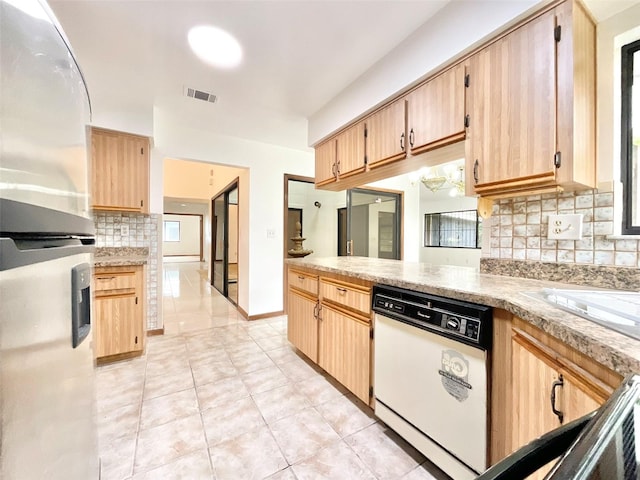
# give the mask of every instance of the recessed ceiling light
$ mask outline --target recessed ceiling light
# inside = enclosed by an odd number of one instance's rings
[[[242,56],[242,50],[240,45],[236,39],[227,32],[216,27],[203,25],[191,28],[188,34],[188,41],[191,48],[198,57],[203,61],[211,65],[222,68],[232,68],[236,66],[241,62]]]

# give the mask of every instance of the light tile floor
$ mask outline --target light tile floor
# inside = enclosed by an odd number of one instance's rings
[[[226,299],[208,285],[201,263],[164,264],[164,336],[149,337],[144,357],[100,367],[97,373],[99,441],[103,480],[214,479],[243,480],[247,479],[302,480],[332,479],[429,480],[447,478],[420,454],[375,419],[372,411],[295,350],[286,340],[286,317],[247,322]]]

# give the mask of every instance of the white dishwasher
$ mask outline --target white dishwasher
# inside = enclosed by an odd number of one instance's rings
[[[473,479],[487,468],[488,438],[488,352],[491,342],[492,311],[489,307],[393,287],[375,286],[373,292],[373,308],[375,312],[375,359],[374,382],[376,403],[375,414],[445,472],[456,480]]]

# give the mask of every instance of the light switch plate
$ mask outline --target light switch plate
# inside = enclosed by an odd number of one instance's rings
[[[266,232],[267,234],[267,238],[274,238],[276,237],[276,233],[275,229],[268,228]]]
[[[550,214],[548,217],[548,231],[547,238],[549,239],[566,240],[580,240],[582,237],[582,214]]]

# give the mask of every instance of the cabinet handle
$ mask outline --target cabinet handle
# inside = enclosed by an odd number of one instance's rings
[[[404,141],[405,139],[405,133],[403,132],[400,137],[400,147],[403,152],[405,149]]]
[[[305,279],[305,277],[304,276],[300,276],[299,274],[298,278],[300,281],[304,281]]]
[[[479,162],[477,158],[474,163],[473,172],[473,177],[476,184],[478,183],[479,179],[478,173],[479,167]]]
[[[319,305],[317,302],[314,306],[313,313],[314,318],[318,319],[319,309],[318,310]]]
[[[413,127],[410,131],[409,136],[409,143],[412,148],[414,144],[414,132]]]
[[[112,277],[98,277],[95,279],[102,281],[107,281],[114,280],[117,278],[114,276],[110,276]]]
[[[336,287],[337,290],[341,295],[345,295],[347,290],[344,288],[342,288]]]
[[[337,160],[336,163],[336,175],[339,175],[340,173],[340,160]]]
[[[554,381],[552,385],[550,398],[551,402],[551,407],[554,414],[558,417],[560,424],[563,424],[564,415],[562,411],[556,409],[556,387],[563,387],[564,383],[562,374],[560,374],[558,380]]]
[[[322,321],[323,320],[321,314],[322,306],[318,300],[317,304],[317,316],[316,318],[320,321]]]

